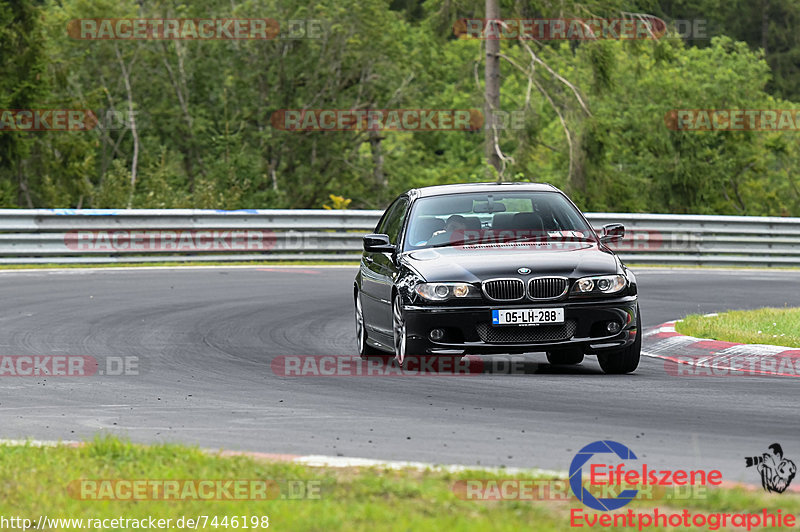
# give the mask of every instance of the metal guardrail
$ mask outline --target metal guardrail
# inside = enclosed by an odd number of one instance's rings
[[[53,263],[82,263],[289,260],[355,261],[360,255],[362,234],[373,231],[381,211],[331,210],[144,210],[0,209],[0,263],[13,264]],[[688,265],[800,266],[800,218],[605,213],[590,213],[586,215],[597,229],[607,223],[624,223],[627,237],[615,246],[623,260],[630,263]]]

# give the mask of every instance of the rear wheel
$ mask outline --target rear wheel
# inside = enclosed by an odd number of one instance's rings
[[[575,365],[581,363],[584,358],[584,354],[582,350],[578,348],[572,348],[568,349],[558,350],[547,352],[547,359],[550,364],[555,365]]]
[[[355,315],[357,342],[359,355],[363,360],[378,359],[387,360],[391,358],[391,355],[371,346],[367,342],[367,336],[363,310],[361,303],[360,294],[357,293],[355,299]]]
[[[630,373],[636,370],[639,364],[640,359],[642,330],[641,329],[641,319],[638,306],[637,307],[637,320],[636,324],[637,328],[636,338],[633,344],[628,347],[615,351],[603,354],[598,354],[598,361],[603,371],[607,374],[623,374]]]

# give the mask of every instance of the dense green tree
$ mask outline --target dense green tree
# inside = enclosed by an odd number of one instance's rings
[[[40,26],[41,11],[26,0],[0,0],[0,109],[31,109],[47,93],[46,81],[43,75],[45,63],[44,48],[44,36]],[[32,205],[29,167],[26,163],[29,157],[32,141],[30,133],[0,130],[0,206]]]
[[[800,21],[800,3],[795,0],[638,0],[631,8],[664,17],[668,21],[701,21],[700,34],[696,35],[688,31],[688,25],[683,24],[687,42],[694,46],[702,47],[709,46],[713,37],[727,35],[735,40],[744,41],[754,50],[762,49],[773,74],[767,89],[773,95],[796,101],[800,100],[800,35],[797,31]]]
[[[93,109],[101,120],[90,132],[0,132],[0,207],[317,208],[329,203],[331,194],[352,200],[350,208],[380,208],[395,194],[410,187],[487,179],[482,131],[289,132],[274,127],[270,116],[281,109],[483,109],[484,41],[455,36],[452,24],[461,17],[483,17],[484,0],[241,0],[236,3],[208,0],[184,3],[173,0],[0,0],[0,108]],[[787,26],[795,18],[795,6],[790,0],[762,0],[765,11],[739,0],[730,8],[716,0],[593,0],[564,2],[501,0],[503,17],[634,17],[643,12],[674,19],[707,18],[713,39],[683,39],[674,34],[656,41],[501,41],[501,109],[506,115],[496,134],[503,161],[500,178],[547,181],[567,190],[587,210],[800,215],[800,197],[793,173],[800,153],[796,132],[717,132],[671,131],[663,116],[672,109],[755,108],[794,108],[796,39]],[[273,40],[79,40],[67,33],[70,20],[86,18],[196,18],[275,18],[283,33]],[[766,56],[759,49],[755,20],[767,22]],[[295,22],[313,20],[311,28]]]

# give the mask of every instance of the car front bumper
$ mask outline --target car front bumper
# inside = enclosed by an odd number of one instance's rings
[[[409,352],[438,354],[460,352],[464,354],[499,354],[549,351],[579,347],[587,354],[595,354],[624,348],[632,344],[639,333],[637,329],[637,297],[635,295],[601,300],[568,300],[544,303],[529,301],[513,305],[450,306],[420,305],[404,305]],[[526,308],[564,308],[565,320],[564,325],[510,326],[491,326],[491,309],[522,309]],[[438,341],[431,340],[430,333],[433,329],[444,329],[444,337]],[[612,335],[607,331],[607,324],[613,321],[620,325],[620,330]]]

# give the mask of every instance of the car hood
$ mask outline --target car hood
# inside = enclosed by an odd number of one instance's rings
[[[484,246],[446,247],[420,250],[404,253],[401,260],[418,273],[428,282],[448,281],[475,282],[498,277],[520,277],[519,268],[530,268],[530,277],[546,275],[562,276],[574,278],[583,276],[620,273],[618,261],[614,253],[594,243],[573,244],[562,247],[547,245],[503,246]]]

